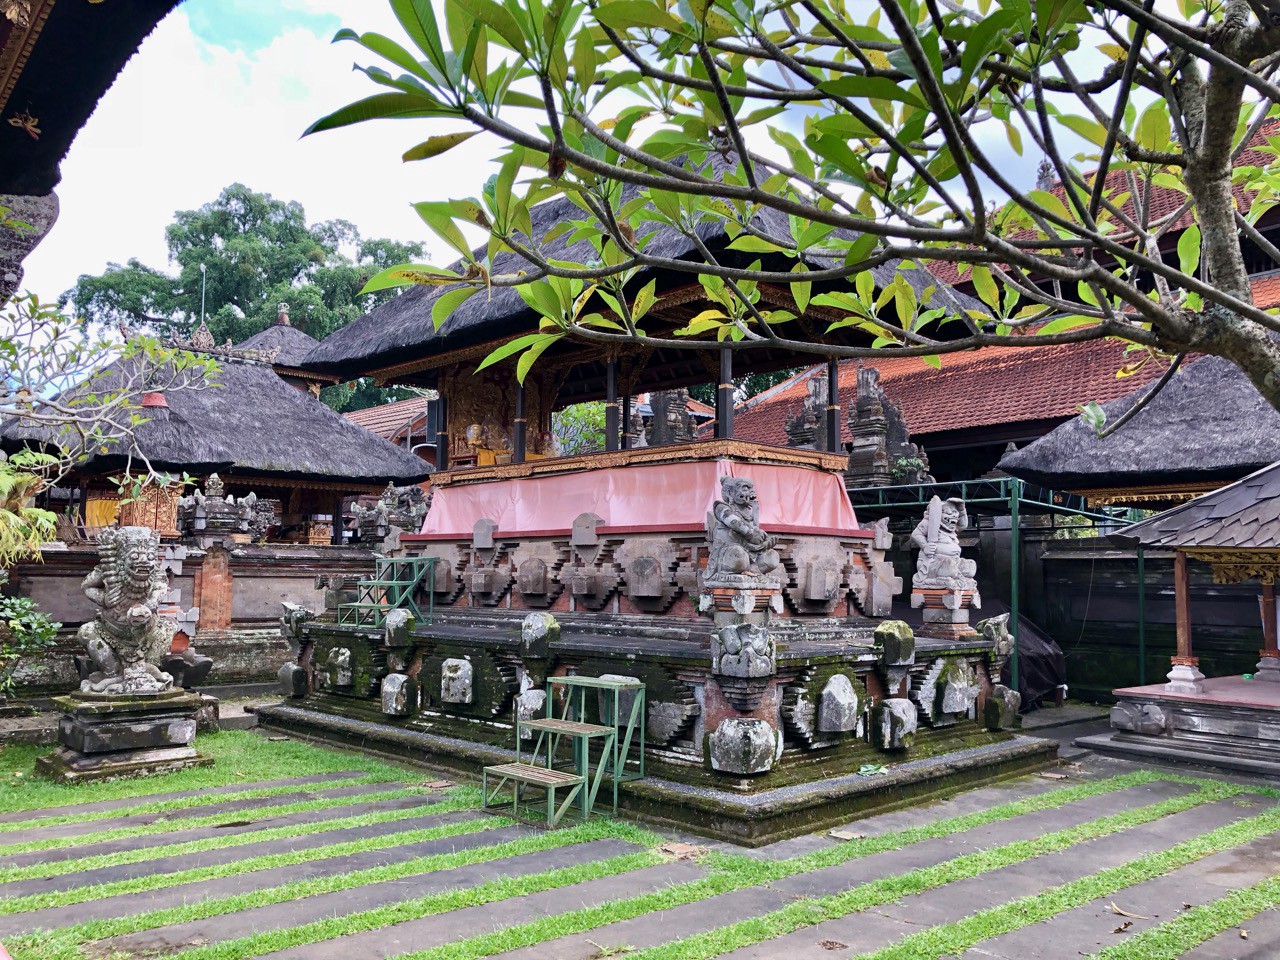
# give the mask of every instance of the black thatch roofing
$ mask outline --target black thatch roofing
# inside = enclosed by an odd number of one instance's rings
[[[1099,439],[1093,429],[1077,416],[1029,445],[1002,458],[1000,468],[1022,479],[1052,488],[1070,490],[1144,489],[1157,486],[1203,482],[1226,483],[1280,459],[1280,414],[1269,405],[1237,367],[1223,358],[1205,357],[1185,365],[1146,408],[1106,439]],[[1111,422],[1131,407],[1146,388],[1102,406]]]
[[[351,378],[386,367],[536,330],[535,315],[513,287],[500,287],[474,295],[451,314],[439,330],[434,327],[431,309],[440,296],[456,287],[415,286],[327,337],[306,359],[306,367]],[[537,205],[532,212],[533,235],[540,238],[566,220],[587,219],[586,214],[568,199],[560,198]],[[668,259],[696,259],[694,242],[668,226],[655,222],[648,252]],[[904,274],[918,295],[932,285],[935,304],[960,309],[981,305],[949,287],[919,267]],[[744,266],[761,256],[726,250],[728,239],[721,224],[703,224],[697,232],[724,264]],[[812,362],[811,355],[764,356],[764,349],[747,351],[736,365],[744,373],[754,369],[781,368]],[[572,260],[595,256],[587,242],[568,245],[566,233],[539,245],[549,259]],[[766,209],[756,216],[758,224],[774,236],[790,235],[787,216]],[[510,274],[534,269],[522,257],[507,251],[495,257],[494,274]],[[675,385],[662,380],[663,357],[655,355],[650,363],[651,377],[642,376],[636,390]],[[694,274],[659,275],[658,293],[696,282]],[[892,280],[898,267],[889,263],[873,271],[879,286]],[[836,331],[829,342],[861,342],[866,335],[856,332]],[[809,265],[820,270],[834,264],[825,258],[812,258]],[[712,162],[719,168],[730,162],[714,153]],[[588,371],[575,371],[575,376],[601,379]],[[649,282],[653,272],[637,278],[637,285]],[[689,351],[681,351],[693,361],[691,369],[698,364]],[[815,284],[815,294],[831,286]],[[560,396],[573,396],[572,386]],[[450,269],[461,270],[460,260]],[[774,258],[787,270],[785,260]]]
[[[423,480],[432,470],[424,461],[351,422],[307,392],[286,384],[268,364],[218,357],[219,369],[211,386],[166,391],[167,409],[147,407],[140,412],[149,419],[135,429],[134,443],[156,467],[204,475],[215,470],[224,476],[267,476],[333,481],[335,485],[382,485],[390,481],[402,484]],[[106,453],[95,452],[81,469],[87,474],[107,473],[123,466],[124,451],[110,447]],[[10,448],[42,436],[28,425],[12,421],[0,429],[0,439]],[[113,367],[94,385],[99,391],[111,383]]]
[[[235,345],[236,350],[250,349],[267,351],[278,350],[274,363],[281,366],[298,367],[309,353],[318,345],[319,341],[302,331],[286,323],[276,323]]]
[[[0,107],[6,120],[17,113],[28,113],[38,121],[39,139],[8,123],[0,124],[0,194],[44,195],[59,182],[59,165],[70,145],[122,68],[159,21],[178,5],[179,0],[112,0],[108,3],[36,1],[30,25],[17,24],[0,15]],[[9,81],[16,79],[7,97],[3,96]]]
[[[1176,548],[1244,548],[1280,550],[1280,464],[1274,464],[1236,482],[1144,521],[1127,527],[1110,538],[1123,544]]]

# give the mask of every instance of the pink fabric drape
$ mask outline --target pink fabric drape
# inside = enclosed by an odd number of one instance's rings
[[[719,497],[721,475],[748,477],[754,480],[760,504],[761,526],[771,532],[850,534],[860,529],[839,474],[795,466],[748,463],[725,460],[705,460],[662,464],[637,465],[536,477],[451,485],[438,488],[420,534],[431,539],[470,539],[477,519],[495,520],[499,535],[555,535],[567,533],[578,515],[592,512],[603,519],[603,531],[683,531],[703,529],[708,510]]]

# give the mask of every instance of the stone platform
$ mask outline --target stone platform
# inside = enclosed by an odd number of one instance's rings
[[[55,707],[63,713],[58,730],[59,749],[37,760],[37,770],[43,777],[68,782],[154,774],[210,764],[212,760],[197,753],[192,745],[197,731],[197,715],[203,703],[200,695],[178,690],[152,695],[133,695],[77,693],[53,699]]]
[[[1078,739],[1077,745],[1109,755],[1145,760],[1196,764],[1271,776],[1280,776],[1280,684],[1229,676],[1204,679],[1202,693],[1170,693],[1161,683],[1113,690],[1118,701],[1111,711],[1111,733]]]

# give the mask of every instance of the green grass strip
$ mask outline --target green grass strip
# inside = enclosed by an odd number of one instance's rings
[[[82,944],[147,930],[348,889],[420,874],[449,870],[476,864],[544,851],[600,839],[619,839],[649,847],[662,842],[661,838],[632,825],[599,819],[564,830],[540,832],[496,845],[424,857],[413,861],[328,877],[308,879],[265,890],[252,891],[216,900],[205,900],[134,916],[92,921],[48,932],[28,934],[8,939],[6,945],[16,960],[82,960]],[[469,890],[492,892],[491,902],[515,895],[511,887],[477,886]],[[423,915],[469,904],[439,900],[440,910],[428,909]],[[236,948],[249,951],[244,956],[252,956],[252,947]]]
[[[321,847],[257,856],[231,862],[166,873],[155,873],[144,876],[50,892],[7,898],[0,902],[0,916],[83,903],[114,896],[139,893],[183,884],[216,879],[403,845],[478,832],[515,823],[505,818],[480,817],[475,819],[386,835],[375,840],[357,840]],[[471,809],[471,804],[440,804],[441,812]]]
[[[1243,926],[1259,913],[1280,905],[1280,877],[1270,877],[1250,887],[1236,890],[1217,900],[1192,908],[1174,919],[1134,935],[1127,940],[1092,955],[1091,960],[1173,960],[1189,950],[1229,929]]]
[[[1263,814],[1227,825],[1162,851],[1140,857],[1119,866],[977,913],[955,923],[944,925],[907,937],[891,946],[863,956],[865,960],[922,960],[960,953],[977,943],[1045,920],[1138,883],[1155,878],[1208,856],[1257,839],[1280,829],[1280,809],[1274,808]],[[1131,939],[1122,956],[1133,959]]]
[[[962,817],[925,827],[821,851],[771,864],[740,855],[713,854],[707,859],[714,872],[705,879],[628,899],[547,917],[540,920],[407,955],[399,960],[473,960],[632,918],[861,857],[905,845],[885,842],[971,818]],[[1083,824],[1073,828],[958,858],[939,865],[885,878],[858,888],[867,898],[866,906],[889,902],[927,887],[982,873],[1166,816],[1239,791],[1236,787],[1214,785],[1200,791]],[[814,913],[816,902],[809,899],[778,912],[662,946],[628,954],[629,960],[691,960],[711,957],[824,919]],[[1004,809],[1046,799],[1051,793],[1005,805]],[[1069,788],[1058,793],[1074,792],[1080,788]],[[943,829],[937,836],[955,832]]]
[[[479,792],[469,788],[455,788],[449,792],[445,801],[435,804],[287,826],[138,849],[5,869],[0,877],[3,882],[46,878],[97,869],[202,852],[214,849],[225,849],[274,840],[396,822],[438,812],[479,807]],[[379,843],[381,838],[365,841],[370,844]],[[0,896],[4,896],[4,887],[0,885]]]
[[[89,822],[154,813],[162,814],[216,804],[296,793],[313,793],[354,786],[384,782],[380,778],[368,775],[301,785],[266,787],[223,794],[211,794],[140,803],[127,807],[108,810],[90,810],[85,812],[43,817],[34,817],[22,821],[0,823],[0,834],[51,827],[69,823]]]
[[[69,848],[123,838],[132,838],[225,823],[247,821],[252,822],[297,813],[414,796],[426,796],[430,792],[421,787],[409,787],[360,797],[342,797],[311,800],[173,821],[162,819],[150,824],[129,826],[71,836],[4,845],[0,845],[0,856],[10,856],[22,853]]]
[[[215,758],[213,766],[177,771],[152,777],[92,783],[61,784],[34,777],[34,760],[52,748],[20,744],[0,745],[0,814],[52,807],[184,791],[198,792],[209,788],[356,770],[383,780],[422,777],[422,771],[366,755],[319,747],[297,741],[273,741],[251,731],[227,731],[199,736],[199,750]]]

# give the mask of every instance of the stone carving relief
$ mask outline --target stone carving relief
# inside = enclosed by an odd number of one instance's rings
[[[474,694],[473,687],[473,667],[469,660],[450,658],[443,661],[441,676],[441,700],[447,704],[459,704],[468,705],[472,703]]]
[[[752,775],[768,772],[777,760],[781,758],[783,747],[781,734],[765,721],[758,719],[732,717],[721,721],[710,738],[710,762],[713,770],[742,775]]]
[[[1170,723],[1169,718],[1163,707],[1153,703],[1146,704],[1122,701],[1111,708],[1110,723],[1113,729],[1150,736],[1163,736],[1169,732]]]
[[[175,623],[157,612],[168,589],[167,577],[159,561],[160,536],[147,527],[106,528],[98,537],[99,562],[81,583],[85,595],[97,609],[94,619],[80,626],[77,637],[95,668],[81,681],[82,692],[114,694],[149,694],[172,688],[174,679],[156,665],[168,650],[175,632]]]
[[[874,709],[874,719],[872,730],[873,745],[884,751],[908,751],[913,742],[918,726],[917,706],[910,700],[903,698],[890,698],[877,703]]]
[[[962,556],[958,532],[968,524],[964,501],[957,499],[942,500],[934,495],[927,508],[925,515],[912,531],[909,539],[919,551],[912,585],[911,604],[913,608],[924,608],[923,617],[926,624],[945,624],[958,631],[967,629],[970,607],[981,608],[981,600],[976,581],[976,562]]]

